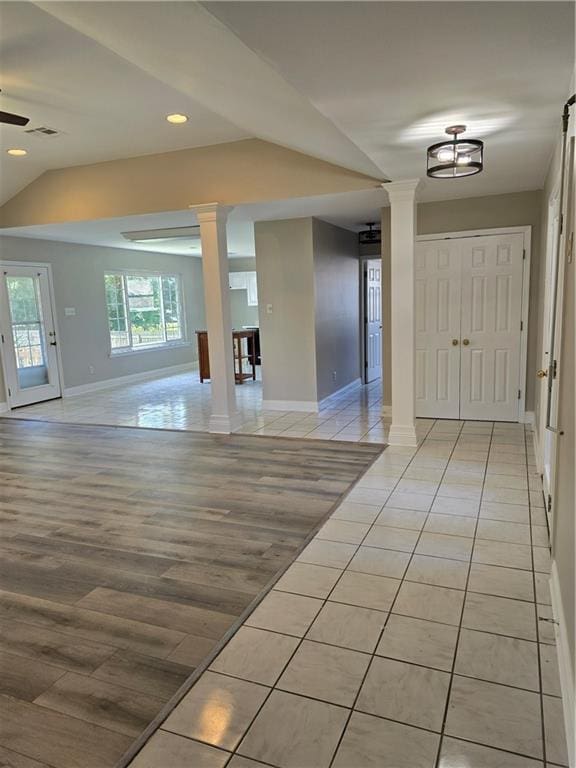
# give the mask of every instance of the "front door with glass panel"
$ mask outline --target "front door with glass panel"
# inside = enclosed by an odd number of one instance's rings
[[[57,341],[55,332],[54,313],[51,300],[47,267],[2,265],[1,269],[2,279],[0,287],[0,323],[2,360],[9,406],[15,407],[60,397],[61,389],[56,348]]]

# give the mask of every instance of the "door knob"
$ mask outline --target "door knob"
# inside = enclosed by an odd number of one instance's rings
[[[539,369],[536,374],[537,377],[540,378],[544,378],[548,376],[548,371],[544,369]]]
[[[459,340],[455,338],[453,339],[452,340],[452,344],[453,346],[457,346],[459,344]]]
[[[470,344],[470,340],[466,338],[462,340],[462,343],[464,346],[468,346]]]

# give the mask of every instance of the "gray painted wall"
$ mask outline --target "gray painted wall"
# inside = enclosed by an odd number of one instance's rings
[[[314,280],[315,284],[315,316],[317,399],[321,400],[359,378],[360,374],[359,289],[359,254],[357,233],[314,219],[313,224]]]
[[[255,223],[255,233],[258,280],[260,325],[263,364],[262,368],[264,400],[289,401],[316,403],[358,378],[360,369],[359,332],[359,272],[357,234],[311,218]],[[267,312],[267,305],[272,305],[272,313]]]
[[[230,291],[230,298],[232,325],[233,328],[240,329],[244,326],[259,326],[259,311],[257,306],[249,306],[247,300],[247,290],[235,289]],[[240,258],[234,258],[229,260],[229,271],[233,272],[256,271],[256,259],[253,257],[244,257]]]
[[[315,402],[317,398],[314,293],[313,230],[311,218],[258,222],[255,225],[255,242],[259,303],[259,319],[262,359],[263,399]],[[272,313],[267,312],[267,305],[271,305]]]
[[[56,310],[65,387],[72,387],[171,366],[192,363],[197,357],[194,331],[204,325],[204,304],[201,259],[197,258],[20,238],[0,237],[0,258],[4,260],[41,262],[52,264]],[[110,357],[104,286],[104,274],[107,269],[125,269],[174,272],[182,276],[187,334],[189,345],[170,349],[160,349]],[[76,307],[76,315],[71,317],[64,315],[64,307]],[[4,383],[0,381],[0,402],[5,400]],[[89,365],[94,366],[94,375],[89,372]]]

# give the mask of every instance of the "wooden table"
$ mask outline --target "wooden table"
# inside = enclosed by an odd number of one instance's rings
[[[234,366],[235,380],[237,384],[243,384],[246,379],[256,380],[256,345],[255,341],[257,330],[233,330],[232,334],[233,342]],[[198,348],[200,382],[203,383],[205,379],[210,379],[210,369],[208,339],[208,331],[196,331]],[[247,372],[243,369],[246,364],[251,370]]]

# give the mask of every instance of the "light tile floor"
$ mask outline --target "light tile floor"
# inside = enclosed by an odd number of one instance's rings
[[[198,377],[196,370],[122,385],[98,391],[37,404],[17,409],[3,415],[15,418],[30,418],[61,422],[207,431],[211,408],[211,391],[209,382],[201,384]],[[389,420],[382,417],[382,395],[380,382],[356,388],[341,395],[336,394],[324,405],[319,413],[288,411],[266,411],[262,409],[262,381],[248,382],[236,387],[236,397],[243,423],[238,431],[243,433],[302,438],[332,439],[354,441],[384,442],[388,434]],[[434,422],[422,419],[418,428],[424,432]]]
[[[277,583],[132,762],[132,768],[256,768],[263,765],[278,768],[538,768],[567,765],[556,654],[548,586],[549,558],[542,496],[529,431],[517,424],[437,421],[417,451],[388,447]]]

